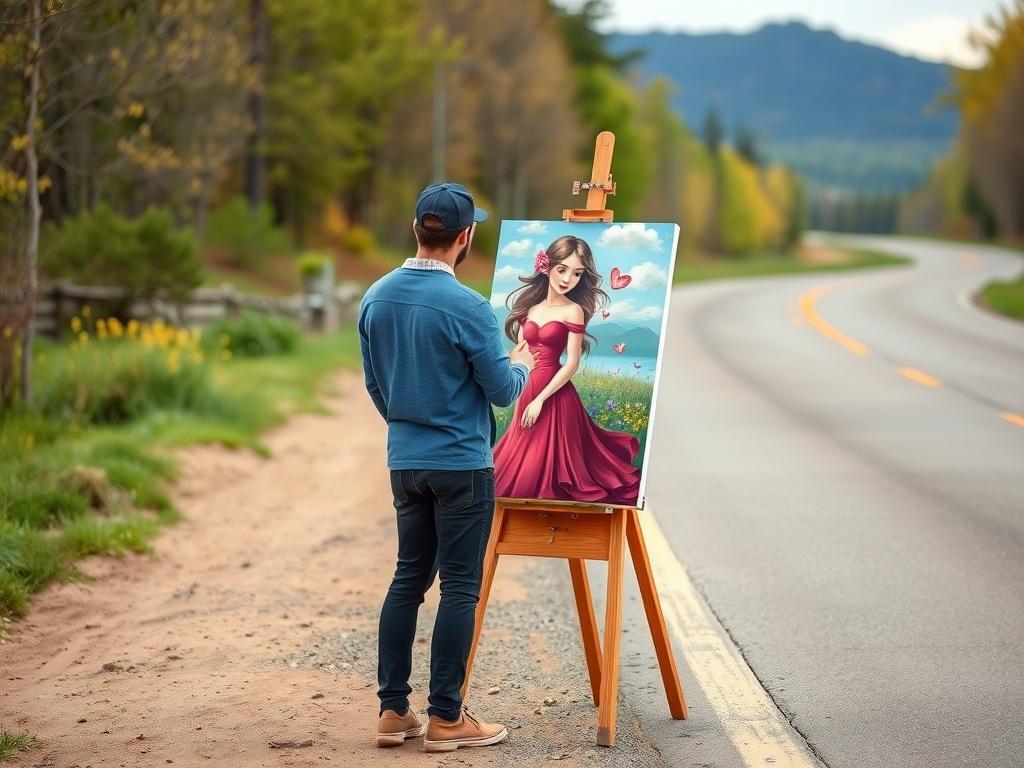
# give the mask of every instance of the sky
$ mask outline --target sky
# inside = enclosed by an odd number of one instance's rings
[[[584,238],[591,247],[597,268],[603,277],[603,288],[609,296],[608,317],[598,314],[590,321],[593,326],[615,321],[642,325],[660,334],[678,229],[674,224],[621,223],[617,224],[585,224],[557,221],[525,221],[507,220],[502,222],[491,302],[494,307],[504,307],[507,294],[522,285],[516,275],[532,275],[535,255],[561,235],[571,234]],[[612,287],[611,274],[613,267],[619,270],[619,288]]]
[[[722,31],[745,32],[771,21],[803,20],[815,28],[831,28],[844,37],[881,45],[896,51],[932,61],[947,61],[963,66],[975,66],[980,63],[978,55],[968,46],[966,38],[970,28],[983,28],[985,17],[997,13],[1000,5],[997,0],[776,0],[770,4],[761,0],[717,0],[713,2],[680,2],[676,0],[607,0],[612,14],[601,24],[604,31],[642,32],[650,30],[700,32]],[[571,7],[577,3],[571,1],[564,3]]]

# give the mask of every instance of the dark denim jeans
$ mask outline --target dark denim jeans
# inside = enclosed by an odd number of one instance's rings
[[[409,706],[411,663],[418,609],[436,574],[440,574],[440,602],[432,634],[430,666],[430,687],[427,713],[450,720],[459,719],[462,707],[461,689],[474,628],[475,611],[479,597],[483,557],[491,526],[494,502],[494,469],[472,470],[395,470],[390,473],[398,530],[398,555],[396,571],[380,613],[379,632],[378,677],[381,711],[388,708],[403,714]]]

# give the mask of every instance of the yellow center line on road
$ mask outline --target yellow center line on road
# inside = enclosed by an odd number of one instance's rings
[[[826,338],[842,346],[855,355],[863,357],[871,354],[871,350],[863,343],[843,333],[825,321],[818,313],[815,304],[822,295],[835,289],[838,284],[833,283],[807,292],[799,298],[799,308],[801,316],[813,327]]]
[[[999,414],[1003,420],[1020,427],[1024,427],[1024,415],[1019,414],[1012,412],[1003,412]]]
[[[649,514],[640,514],[644,536],[667,625],[677,640],[689,667],[745,765],[751,768],[818,768],[820,764],[801,737],[775,705],[723,628],[699,596],[685,569],[672,550],[656,520]]]
[[[899,373],[906,378],[923,386],[931,388],[937,388],[941,386],[941,382],[934,377],[926,373],[916,369],[907,367],[899,368]]]

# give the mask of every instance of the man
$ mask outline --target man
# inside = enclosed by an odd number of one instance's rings
[[[378,671],[380,715],[376,739],[378,746],[400,745],[405,739],[423,735],[425,751],[436,752],[496,744],[508,737],[505,726],[478,721],[464,709],[461,693],[474,627],[486,543],[490,531],[494,498],[493,446],[496,430],[490,404],[508,406],[518,398],[535,361],[524,342],[506,354],[490,302],[456,280],[454,269],[468,254],[476,224],[488,217],[461,184],[445,183],[428,186],[417,199],[414,226],[418,254],[368,288],[360,307],[359,327],[366,388],[388,426],[388,459],[398,527],[398,564],[380,614]],[[418,607],[439,571],[441,596],[432,636],[428,722],[425,728],[409,707],[411,661]]]

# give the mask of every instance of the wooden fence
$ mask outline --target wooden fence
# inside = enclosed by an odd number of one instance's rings
[[[237,315],[246,310],[287,316],[310,328],[318,330],[335,330],[341,323],[353,321],[362,292],[358,284],[344,283],[335,288],[327,301],[313,300],[308,296],[300,295],[279,298],[239,292],[229,286],[196,289],[186,302],[176,302],[161,298],[130,298],[125,288],[81,286],[59,281],[43,288],[38,296],[35,318],[38,334],[55,337],[69,329],[71,318],[80,314],[87,304],[94,317],[110,314],[113,308],[127,304],[126,318],[144,322],[161,318],[178,326],[203,328],[228,315]]]

